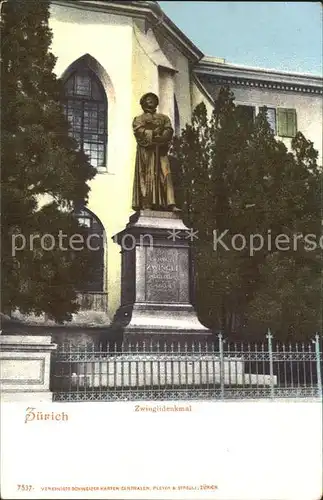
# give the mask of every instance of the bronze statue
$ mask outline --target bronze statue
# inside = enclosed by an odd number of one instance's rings
[[[173,186],[168,155],[168,151],[171,140],[173,136],[173,130],[170,119],[165,115],[155,112],[160,100],[154,93],[146,93],[140,100],[140,104],[143,110],[143,114],[134,118],[133,123],[133,130],[137,143],[137,147],[132,206],[134,210],[145,209],[175,211],[179,211],[175,204],[174,190]]]

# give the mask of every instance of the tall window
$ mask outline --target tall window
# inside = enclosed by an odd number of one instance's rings
[[[81,150],[89,156],[91,165],[97,168],[104,168],[106,164],[107,124],[107,102],[104,90],[101,84],[93,72],[87,69],[83,69],[75,72],[69,77],[65,84],[65,97],[66,95],[65,108],[67,117],[70,124],[70,133],[78,143]]]
[[[90,211],[83,208],[73,213],[78,220],[79,224],[86,227],[89,235],[87,244],[92,253],[91,264],[91,279],[85,284],[83,292],[103,292],[104,288],[104,230],[100,221]]]
[[[180,122],[179,111],[178,107],[177,100],[174,93],[174,122],[175,134],[176,136],[180,136],[181,131],[180,126]]]

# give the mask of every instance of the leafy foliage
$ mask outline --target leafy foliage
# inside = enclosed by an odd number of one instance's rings
[[[317,164],[317,153],[310,142],[299,132],[293,140],[289,152],[283,143],[275,138],[266,118],[266,108],[262,109],[254,121],[244,121],[239,108],[235,106],[233,93],[227,88],[222,88],[216,99],[212,116],[208,117],[204,103],[197,106],[193,113],[192,121],[174,141],[172,152],[176,171],[177,197],[182,208],[186,224],[199,232],[193,248],[196,283],[196,306],[201,320],[212,329],[222,329],[228,334],[235,332],[252,335],[261,334],[270,326],[281,339],[290,335],[301,338],[311,336],[321,325],[321,260],[319,250],[321,207],[321,171]],[[305,243],[304,236],[311,233],[316,246]]]
[[[48,25],[49,13],[49,0],[10,0],[2,5],[1,47],[2,151],[1,155],[2,173],[2,241],[3,280],[2,309],[7,313],[17,308],[25,312],[47,313],[49,317],[61,321],[69,318],[77,308],[75,304],[75,289],[81,289],[91,257],[88,252],[76,252],[70,249],[63,251],[56,247],[51,251],[42,250],[40,244],[32,249],[28,243],[24,249],[12,255],[12,235],[23,234],[28,242],[31,235],[43,235],[49,232],[56,237],[60,230],[68,236],[82,232],[72,214],[74,206],[86,204],[89,190],[87,183],[96,174],[85,155],[77,150],[77,144],[68,134],[68,125],[62,106],[63,86],[53,72],[56,59],[50,51],[52,35]],[[40,201],[45,194],[50,201],[41,207]]]

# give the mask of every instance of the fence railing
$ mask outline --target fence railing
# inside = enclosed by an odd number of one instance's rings
[[[273,341],[273,336],[268,332],[265,343],[232,343],[225,340],[221,333],[217,337],[217,343],[196,343],[189,346],[172,343],[167,345],[127,345],[126,351],[120,346],[109,347],[65,344],[59,347],[53,358],[52,388],[55,401],[173,400],[194,399],[277,398],[322,397],[322,357],[321,338],[317,333],[311,342],[288,344]]]

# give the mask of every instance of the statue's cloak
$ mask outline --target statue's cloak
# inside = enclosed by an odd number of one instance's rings
[[[175,205],[173,186],[170,171],[169,159],[167,155],[170,142],[173,135],[173,129],[169,118],[165,115],[157,113],[144,113],[133,120],[133,130],[137,143],[132,205],[134,210],[145,208],[166,208],[171,205]],[[154,139],[154,132],[158,129],[162,131],[158,143]]]

